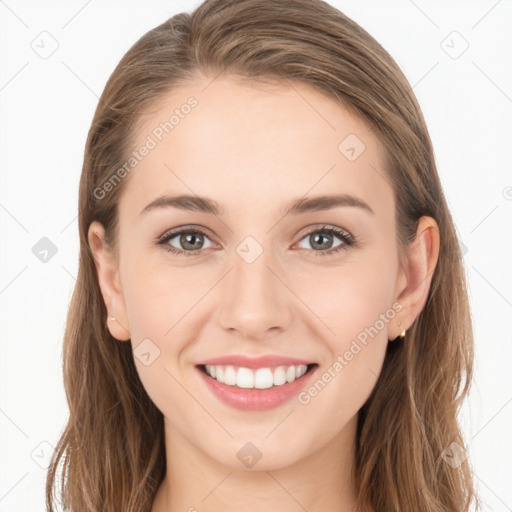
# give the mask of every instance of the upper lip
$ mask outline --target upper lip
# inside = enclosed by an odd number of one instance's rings
[[[287,357],[276,355],[266,355],[258,357],[250,357],[238,354],[236,355],[230,355],[213,358],[198,363],[198,365],[229,365],[254,369],[281,366],[304,365],[314,364],[312,362],[300,359]]]

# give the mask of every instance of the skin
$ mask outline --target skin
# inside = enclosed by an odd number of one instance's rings
[[[147,393],[165,417],[167,473],[154,502],[152,512],[198,510],[203,511],[354,511],[356,490],[350,476],[353,468],[357,414],[375,386],[382,367],[388,343],[413,323],[425,304],[439,250],[439,233],[433,218],[421,217],[416,238],[407,251],[407,265],[401,268],[396,239],[394,194],[383,169],[384,151],[374,132],[361,120],[348,112],[340,103],[305,84],[271,84],[252,86],[231,76],[208,80],[202,77],[165,95],[137,126],[138,148],[157,125],[193,95],[199,103],[131,172],[120,199],[119,255],[110,254],[102,242],[103,226],[94,221],[89,228],[89,242],[96,261],[101,290],[108,312],[117,319],[107,322],[112,336],[121,342],[130,341],[134,349],[148,337],[161,353],[148,367],[135,357],[136,367]],[[223,404],[207,389],[194,365],[205,358],[237,353],[250,355],[275,354],[301,358],[318,363],[317,377],[327,371],[364,328],[372,325],[397,302],[402,308],[307,405],[295,399],[269,411],[242,411]],[[334,193],[350,193],[364,200],[376,214],[360,208],[343,206],[324,211],[282,216],[282,208],[294,199]],[[171,229],[190,224],[208,231],[198,255],[175,256],[153,240]],[[208,196],[226,209],[221,216],[167,207],[139,214],[146,205],[164,193]],[[334,234],[315,246],[313,234],[325,224],[342,228],[358,238],[359,244],[330,255],[314,255],[344,243]],[[337,147],[352,132],[365,144],[365,150],[352,162]],[[235,250],[250,234],[264,251],[249,265]],[[251,469],[245,466],[235,455],[250,440],[263,455]],[[178,236],[166,243],[186,251]]]

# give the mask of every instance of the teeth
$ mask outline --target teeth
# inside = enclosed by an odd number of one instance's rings
[[[247,368],[238,368],[236,376],[236,381],[231,384],[228,381],[224,380],[224,383],[230,385],[235,385],[242,388],[255,388],[255,372]],[[225,368],[231,368],[235,371],[233,367],[228,366]]]
[[[260,368],[256,370],[243,367],[236,367],[229,365],[205,365],[206,373],[211,377],[222,383],[232,386],[249,389],[253,388],[258,389],[265,389],[274,386],[279,386],[293,381],[299,378],[307,372],[307,365],[280,366],[274,369],[268,368]]]
[[[233,366],[228,366],[225,368],[223,381],[225,384],[232,385],[236,385],[237,383],[237,373]]]

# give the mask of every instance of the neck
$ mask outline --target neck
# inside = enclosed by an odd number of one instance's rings
[[[304,509],[310,512],[351,512],[356,510],[355,487],[352,475],[355,459],[355,442],[357,419],[355,415],[338,435],[317,451],[287,466],[269,470],[256,469],[240,470],[217,462],[195,446],[165,419],[167,472],[153,504],[152,512],[167,512],[188,511],[192,512],[235,511],[258,512],[262,510],[278,510],[282,512],[296,512]]]

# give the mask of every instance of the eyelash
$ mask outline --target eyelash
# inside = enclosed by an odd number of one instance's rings
[[[315,233],[328,233],[336,236],[341,239],[343,243],[334,248],[322,251],[312,251],[317,256],[326,256],[333,255],[346,250],[350,247],[355,247],[359,244],[357,238],[349,233],[345,230],[331,226],[325,225],[320,228],[315,229],[305,234],[299,241]],[[194,251],[185,251],[177,249],[166,242],[184,233],[193,234],[197,234],[208,237],[207,233],[197,228],[182,228],[175,230],[169,231],[156,239],[156,244],[164,246],[164,249],[176,255],[185,257],[192,256],[199,254],[202,250]]]

